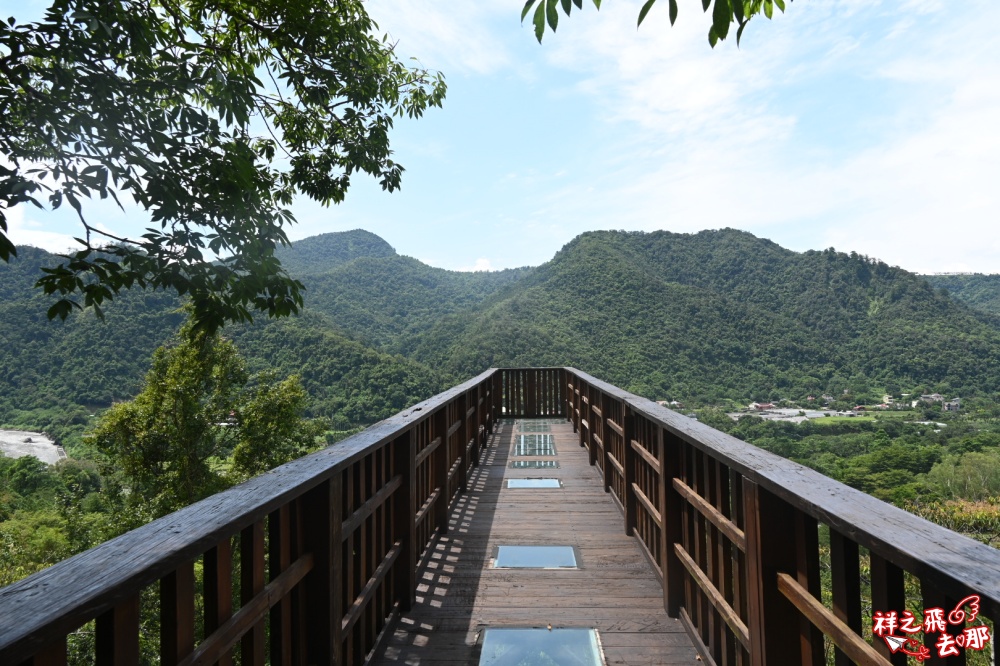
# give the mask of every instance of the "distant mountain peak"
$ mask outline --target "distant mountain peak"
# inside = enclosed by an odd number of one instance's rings
[[[288,272],[293,276],[312,275],[325,273],[356,259],[364,257],[391,257],[397,254],[394,248],[376,234],[360,229],[350,231],[325,233],[293,242],[290,247],[280,248],[276,251],[276,255]]]

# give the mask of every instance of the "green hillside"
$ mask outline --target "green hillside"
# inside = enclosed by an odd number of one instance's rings
[[[821,392],[868,394],[894,384],[971,395],[1000,389],[1000,333],[990,319],[933,290],[921,277],[867,258],[830,251],[795,253],[744,232],[725,230],[695,234],[596,232],[581,235],[515,287],[477,311],[442,322],[420,343],[415,358],[463,375],[492,364],[571,364],[646,395],[710,402],[721,397],[753,398],[798,397]]]
[[[117,401],[132,398],[137,392],[154,350],[170,339],[185,318],[179,299],[163,292],[129,291],[106,308],[103,322],[90,311],[75,314],[65,321],[49,321],[45,315],[49,299],[32,287],[42,265],[52,265],[53,256],[36,248],[20,247],[17,258],[6,264],[0,263],[0,423],[44,429],[57,436],[79,433],[91,414]],[[306,312],[302,316],[280,320],[261,319],[251,325],[226,327],[225,334],[235,340],[253,370],[275,370],[280,377],[299,373],[313,400],[308,415],[329,417],[340,426],[375,422],[446,387],[438,373],[417,362],[370,348],[348,337],[321,314]]]
[[[506,365],[572,365],[643,395],[705,404],[727,399],[796,399],[822,393],[871,397],[890,387],[972,397],[1000,392],[1000,332],[992,316],[969,308],[920,277],[858,255],[828,251],[793,252],[744,232],[723,229],[695,234],[596,232],[580,235],[541,267],[468,274],[434,268],[398,254],[378,236],[362,231],[326,234],[294,243],[281,254],[291,273],[306,285],[306,312],[295,318],[226,328],[255,369],[300,374],[314,400],[312,414],[331,417],[344,424],[370,422],[488,367]],[[16,262],[0,265],[0,421],[24,424],[58,418],[78,421],[96,409],[134,395],[154,349],[170,338],[183,318],[178,300],[161,292],[130,292],[109,307],[103,323],[87,312],[57,323],[45,320],[46,298],[31,286],[48,254],[23,247]]]
[[[1000,315],[1000,274],[986,274],[977,273],[971,274],[929,275],[921,276],[935,288],[947,290],[953,297],[976,309],[995,315]]]
[[[321,234],[298,241],[287,247],[279,247],[274,253],[289,273],[298,278],[305,276],[324,273],[360,257],[396,257],[396,251],[384,240],[375,234],[359,229],[351,231]]]

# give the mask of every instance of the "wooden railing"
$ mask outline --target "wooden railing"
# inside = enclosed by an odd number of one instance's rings
[[[560,395],[564,378],[542,371],[504,373],[493,370],[402,412],[334,446],[275,469],[259,477],[162,518],[0,590],[0,664],[66,664],[69,635],[93,621],[93,654],[83,657],[98,664],[138,664],[141,656],[143,606],[149,598],[159,609],[158,655],[161,664],[232,664],[234,652],[246,664],[326,664],[362,664],[396,614],[409,608],[414,598],[418,561],[436,535],[447,532],[451,505],[466,488],[468,475],[502,410],[501,392],[520,410],[562,405],[539,395],[537,387],[544,387],[545,395]]]
[[[61,664],[67,662],[67,636],[94,621],[93,661],[100,665],[139,663],[142,607],[151,596],[159,609],[158,649],[160,664],[231,664],[236,653],[245,664],[360,664],[378,645],[395,616],[413,604],[418,566],[436,537],[448,531],[451,506],[466,489],[469,472],[499,418],[564,417],[571,420],[604,485],[623,511],[625,532],[634,535],[662,582],[665,609],[685,624],[706,664],[777,666],[826,663],[825,645],[835,645],[835,663],[904,664],[906,658],[862,637],[864,619],[871,611],[951,609],[968,595],[980,595],[982,618],[1000,618],[1000,553],[634,395],[570,368],[491,370],[332,447],[296,461],[156,521],[0,590],[0,664]],[[833,601],[824,605],[821,592],[822,561],[828,559]],[[907,602],[907,577],[920,583],[920,609]],[[962,657],[939,660],[932,644],[928,663],[961,664]]]
[[[626,533],[634,535],[663,582],[664,604],[669,615],[682,619],[706,664],[799,665],[827,664],[826,645],[832,646],[836,665],[853,663],[883,666],[907,664],[904,653],[892,654],[885,641],[861,638],[873,611],[913,611],[919,625],[924,608],[943,608],[945,615],[972,594],[980,597],[980,620],[1000,618],[1000,552],[832,480],[812,470],[752,446],[698,422],[573,369],[566,369],[566,411],[609,491],[622,509]],[[935,642],[941,634],[927,634],[928,664],[964,664],[967,652],[941,660]],[[822,602],[821,581],[827,566],[832,594],[828,605]],[[916,597],[907,599],[907,578]],[[958,625],[947,627],[953,635],[963,632]],[[983,663],[992,663],[988,644]]]

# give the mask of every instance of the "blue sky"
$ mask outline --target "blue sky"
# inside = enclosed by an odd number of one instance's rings
[[[397,52],[445,73],[450,89],[443,109],[430,110],[420,121],[398,121],[393,138],[395,157],[405,168],[402,191],[386,195],[375,182],[356,178],[344,204],[326,209],[303,200],[293,207],[299,223],[289,231],[292,238],[363,227],[383,237],[401,253],[449,269],[501,268],[542,263],[580,232],[596,229],[695,231],[727,227],[741,228],[795,250],[834,248],[862,253],[916,272],[1000,271],[1000,42],[994,33],[1000,22],[1000,4],[993,0],[796,0],[772,20],[754,19],[739,48],[730,39],[711,50],[705,37],[709,23],[697,0],[681,0],[677,26],[668,25],[666,0],[636,29],[640,1],[605,0],[599,13],[588,3],[538,45],[529,26],[519,24],[522,0],[477,0],[452,4],[417,0],[376,0],[366,5],[382,29],[398,41]],[[11,217],[13,240],[61,250],[74,230],[69,219],[22,208]],[[95,207],[111,229],[141,226],[141,214]],[[11,2],[1,0],[0,8],[21,18]]]

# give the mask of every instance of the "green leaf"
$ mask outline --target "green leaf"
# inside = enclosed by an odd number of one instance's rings
[[[745,19],[740,25],[737,32],[737,45],[739,47],[742,34],[746,26],[748,25],[749,21]]]
[[[771,20],[773,13],[773,5],[772,0],[764,0],[764,12],[767,18]]]
[[[601,4],[601,0],[593,0],[593,3],[598,10],[600,9]]]
[[[670,23],[673,27],[677,18],[678,10],[677,0],[669,0],[669,13]]]
[[[713,29],[717,36],[718,40],[724,40],[728,34],[733,14],[729,0],[715,0],[715,4],[713,14]]]
[[[558,11],[558,6],[559,0],[546,0],[546,11],[548,24],[554,33],[557,28],[559,18]]]
[[[714,48],[718,41],[718,37],[713,26],[709,31],[708,35],[708,39],[711,47]]]
[[[527,0],[522,10],[521,18],[522,24],[524,19],[532,7],[536,0]]]
[[[702,0],[703,7],[703,11],[707,12],[711,4],[711,0]]]
[[[538,42],[541,43],[544,34],[545,26],[545,0],[540,0],[533,17],[533,22],[535,30],[535,35]]]
[[[784,0],[774,0],[774,4],[776,4],[781,11],[784,12],[785,10],[785,4]]]
[[[561,0],[562,5],[564,13],[568,16],[571,14],[572,4],[572,0]]]
[[[583,1],[584,0],[572,0],[575,5],[576,5],[578,9],[582,9]]]
[[[655,4],[656,0],[647,0],[640,10],[638,18],[637,27],[640,26],[651,8]]]

